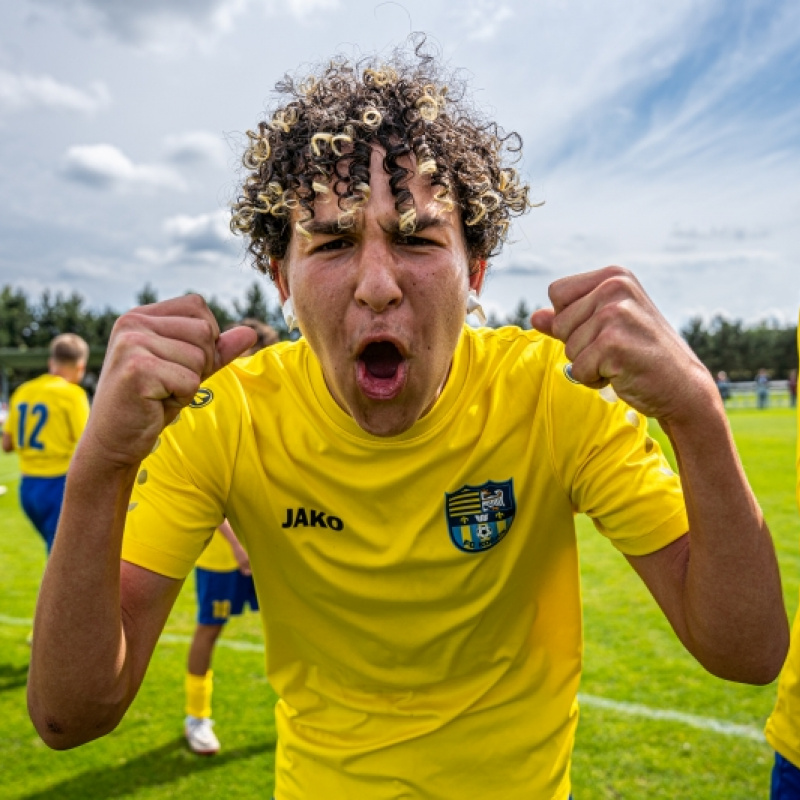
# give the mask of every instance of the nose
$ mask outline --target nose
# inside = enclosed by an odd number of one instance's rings
[[[398,266],[390,246],[385,241],[373,242],[363,247],[360,255],[355,299],[359,306],[367,307],[376,313],[380,313],[391,307],[398,306],[402,300],[403,294],[398,281]]]

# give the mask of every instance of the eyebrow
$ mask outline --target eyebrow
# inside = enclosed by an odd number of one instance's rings
[[[337,219],[327,220],[319,220],[315,218],[302,223],[308,233],[314,235],[336,235],[345,234],[353,229],[340,227]],[[427,214],[420,214],[417,218],[414,233],[418,233],[427,229],[449,227],[450,223],[441,217]],[[399,228],[399,218],[394,220],[389,224],[380,226],[385,233],[396,235],[406,235]]]

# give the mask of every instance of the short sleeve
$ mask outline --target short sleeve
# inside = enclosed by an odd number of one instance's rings
[[[127,513],[122,553],[122,559],[178,580],[185,578],[223,520],[239,436],[239,417],[234,403],[216,388],[201,388],[192,405],[183,409],[175,422],[164,430],[153,451],[144,461],[138,474]]]
[[[550,442],[554,467],[576,511],[587,514],[601,533],[608,537],[622,553],[633,556],[644,555],[659,550],[688,531],[688,520],[679,477],[671,468],[659,445],[648,433],[648,420],[625,403],[606,392],[599,392],[576,383],[571,379],[566,358],[562,355],[552,360],[553,368],[549,370],[547,398],[551,428]]]

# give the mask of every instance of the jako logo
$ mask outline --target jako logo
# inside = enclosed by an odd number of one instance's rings
[[[344,526],[342,520],[336,516],[328,515],[321,511],[301,507],[296,509],[286,509],[287,516],[281,528],[308,527],[314,527],[329,528],[338,531],[342,530]]]

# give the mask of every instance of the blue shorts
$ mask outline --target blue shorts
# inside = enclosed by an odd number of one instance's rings
[[[196,567],[195,571],[196,589],[198,605],[198,623],[208,625],[224,625],[230,616],[237,616],[243,612],[245,605],[249,605],[254,612],[259,608],[252,577],[242,574],[238,569],[224,572],[214,571]]]
[[[22,508],[44,540],[46,545],[48,556],[51,551],[62,506],[66,479],[66,475],[54,477],[35,477],[22,475],[19,491]]]
[[[800,800],[800,769],[791,762],[776,752],[774,766],[772,771],[770,800]]]

